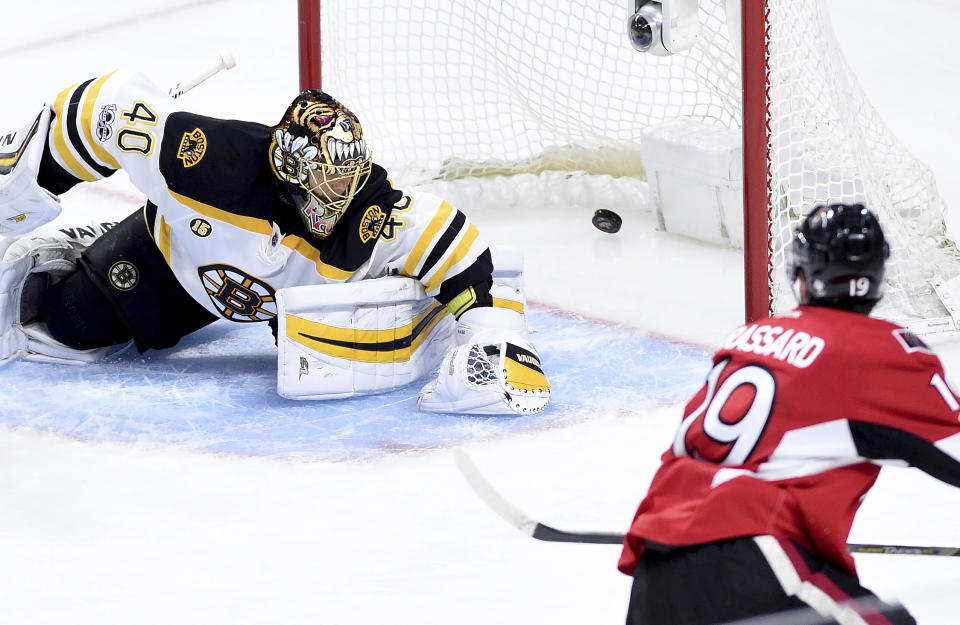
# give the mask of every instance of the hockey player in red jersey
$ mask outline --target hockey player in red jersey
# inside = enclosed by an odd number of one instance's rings
[[[18,359],[76,363],[96,361],[112,346],[133,342],[139,350],[171,348],[184,336],[217,320],[271,325],[278,342],[278,392],[295,399],[324,399],[379,392],[408,384],[446,364],[420,394],[420,407],[429,411],[489,414],[538,412],[546,407],[551,391],[534,346],[527,341],[518,253],[507,254],[511,263],[496,262],[487,243],[466,215],[437,196],[398,190],[374,161],[358,117],[328,94],[313,89],[297,96],[276,126],[208,117],[180,110],[166,92],[138,73],[115,72],[65,88],[22,131],[0,135],[0,236],[27,235],[61,213],[58,196],[79,183],[94,182],[123,169],[147,199],[146,204],[88,247],[43,236],[0,243],[0,366]]]
[[[726,622],[790,610],[810,610],[815,622],[848,624],[915,623],[903,607],[885,605],[860,585],[845,543],[860,501],[874,483],[881,468],[872,461],[901,460],[946,482],[960,487],[960,401],[947,385],[939,358],[918,338],[903,327],[867,316],[879,299],[888,249],[877,219],[862,204],[818,206],[795,229],[788,269],[800,307],[738,328],[716,353],[704,386],[689,402],[671,448],[667,451],[626,537],[618,568],[634,578],[627,620],[629,625],[688,625]]]

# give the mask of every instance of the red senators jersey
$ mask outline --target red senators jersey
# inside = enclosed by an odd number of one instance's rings
[[[647,541],[672,546],[692,545],[744,536],[769,534],[794,540],[812,552],[854,573],[854,561],[846,552],[846,539],[862,497],[875,482],[882,461],[914,466],[950,484],[960,485],[960,402],[945,381],[942,365],[936,355],[912,333],[894,324],[855,313],[823,307],[801,307],[786,314],[742,326],[731,335],[716,354],[705,384],[686,406],[683,419],[627,535],[618,568],[631,575]]]

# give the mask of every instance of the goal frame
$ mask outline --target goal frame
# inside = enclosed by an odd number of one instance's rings
[[[768,316],[772,312],[771,269],[771,256],[772,244],[769,234],[770,209],[769,142],[769,109],[767,34],[767,0],[752,0],[741,4],[741,36],[743,128],[744,258],[744,317],[747,322]],[[301,90],[322,88],[321,0],[298,0],[299,86]]]

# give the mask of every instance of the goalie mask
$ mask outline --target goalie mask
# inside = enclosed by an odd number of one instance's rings
[[[371,161],[358,118],[348,109],[329,95],[319,90],[308,90],[300,94],[289,107],[280,122],[272,128],[269,159],[272,171],[281,181],[285,182],[295,204],[308,229],[319,238],[327,237],[354,197],[367,181],[371,170]]]

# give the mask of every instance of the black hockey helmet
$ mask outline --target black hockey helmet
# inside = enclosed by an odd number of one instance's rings
[[[272,172],[285,186],[305,223],[312,233],[321,238],[326,237],[346,210],[352,199],[369,178],[372,162],[359,119],[339,101],[319,90],[307,90],[298,95],[291,104],[278,124],[273,127],[269,153],[269,160]]]
[[[877,218],[863,204],[831,204],[817,206],[795,229],[787,265],[787,279],[793,283],[796,297],[800,305],[820,305],[867,312],[880,300],[886,260],[889,256],[889,249]]]

